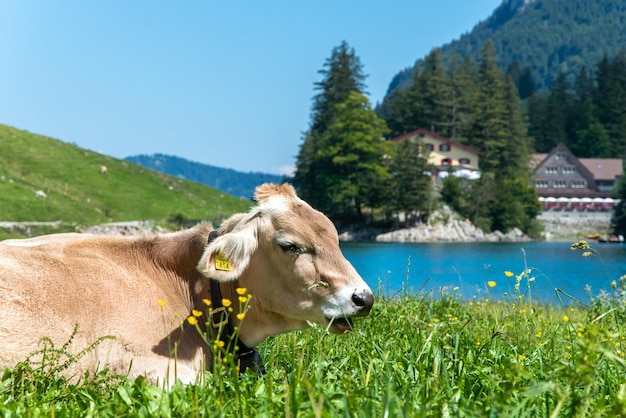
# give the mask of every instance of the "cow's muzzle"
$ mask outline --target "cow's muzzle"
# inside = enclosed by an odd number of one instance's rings
[[[368,315],[372,308],[374,303],[374,297],[371,291],[367,290],[362,290],[360,291],[355,291],[352,295],[351,299],[353,303],[357,310],[356,314],[352,316],[364,316]]]
[[[367,290],[360,290],[362,291],[355,290],[351,297],[351,302],[353,306],[353,313],[349,316],[347,315],[331,317],[326,318],[329,325],[329,330],[334,333],[345,333],[351,331],[353,328],[353,323],[352,318],[365,316],[369,314],[373,306],[375,300],[371,291]]]

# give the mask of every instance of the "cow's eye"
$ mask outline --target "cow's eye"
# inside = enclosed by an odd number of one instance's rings
[[[282,250],[286,252],[291,252],[297,254],[301,254],[305,252],[305,250],[301,247],[294,243],[281,243],[279,244]]]

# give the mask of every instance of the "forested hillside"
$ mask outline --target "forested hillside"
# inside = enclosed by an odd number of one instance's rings
[[[139,155],[127,157],[126,160],[163,173],[202,183],[215,188],[231,195],[251,199],[257,186],[266,182],[281,183],[283,178],[281,176],[263,173],[254,173],[256,172],[245,173],[230,169],[217,167],[187,160],[179,157],[160,154],[152,155]]]
[[[492,42],[497,63],[502,69],[506,69],[516,62],[529,69],[538,89],[541,90],[551,86],[561,72],[569,82],[573,83],[583,66],[589,68],[593,67],[605,56],[614,57],[620,49],[626,47],[626,0],[504,0],[488,19],[476,25],[473,30],[441,48],[445,61],[455,54],[461,57],[468,56],[474,60],[479,59],[482,46],[489,38]],[[399,86],[406,87],[410,82],[413,71],[413,66],[402,71],[390,82],[389,92]],[[423,57],[416,57],[419,63]]]

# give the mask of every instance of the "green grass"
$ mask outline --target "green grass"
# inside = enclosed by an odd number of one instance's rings
[[[219,222],[222,217],[249,209],[252,203],[233,197],[201,184],[162,174],[125,161],[116,159],[57,140],[0,124],[0,221],[61,221],[60,230],[73,230],[77,226],[120,221],[149,220],[166,225],[168,218],[178,215],[178,219],[204,219]],[[36,197],[37,190],[45,191],[47,198]],[[99,171],[101,166],[107,166],[108,172],[102,176]]]
[[[558,306],[537,305],[517,292],[498,302],[486,299],[460,300],[452,289],[437,299],[414,294],[404,294],[390,299],[381,298],[375,305],[370,317],[357,321],[355,331],[347,335],[328,335],[320,327],[270,338],[259,347],[268,371],[264,376],[248,374],[236,378],[232,368],[226,365],[206,374],[201,384],[185,386],[178,384],[168,390],[149,384],[142,378],[132,381],[102,372],[93,378],[70,384],[55,371],[61,359],[47,366],[23,364],[5,372],[1,386],[0,413],[6,416],[175,416],[308,417],[533,416],[624,416],[626,412],[626,332],[623,325],[626,318],[626,276],[614,285],[613,292],[594,299],[590,304],[569,303]]]

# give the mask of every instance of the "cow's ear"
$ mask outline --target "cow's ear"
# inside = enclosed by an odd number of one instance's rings
[[[225,234],[217,238],[206,247],[204,252],[197,267],[200,272],[207,277],[215,279],[219,281],[227,281],[237,279],[247,267],[251,257],[257,247],[257,240],[254,228],[249,227],[238,231]]]

